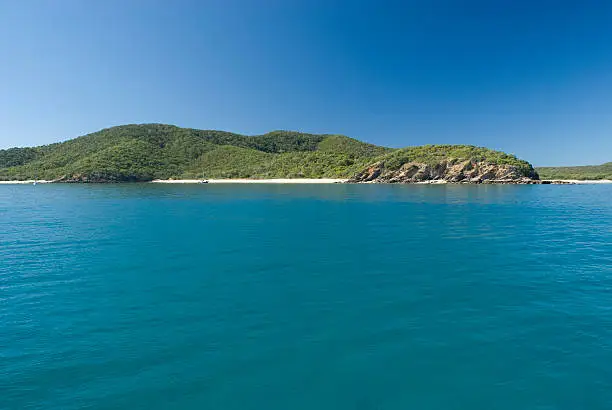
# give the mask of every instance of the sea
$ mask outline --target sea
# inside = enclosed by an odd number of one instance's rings
[[[151,184],[85,185],[0,185],[0,409],[123,409],[324,410],[333,409],[612,410],[612,185],[376,185],[325,184],[189,185]]]

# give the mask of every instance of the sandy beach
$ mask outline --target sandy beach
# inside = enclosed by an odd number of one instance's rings
[[[559,182],[573,184],[607,184],[612,183],[612,180],[606,180],[608,179],[602,180],[562,180],[556,179],[554,180],[544,180],[546,181],[555,182]]]
[[[341,183],[346,181],[346,179],[333,179],[329,178],[315,179],[305,179],[299,178],[301,179],[208,179],[204,181],[213,184],[324,184]],[[154,180],[150,182],[154,183],[181,184],[186,184],[201,183],[202,180],[196,179],[192,179],[190,180]]]
[[[25,180],[21,181],[13,180],[11,181],[0,181],[0,184],[32,184],[35,182],[38,184],[49,183],[53,181],[39,180],[35,180],[37,181],[31,180]]]
[[[344,183],[348,179],[341,179],[324,178],[320,179],[208,179],[207,182],[213,184],[323,184]],[[545,181],[566,183],[573,184],[612,184],[612,180],[545,180]],[[149,183],[176,184],[194,184],[201,183],[202,180],[196,179],[185,179],[181,180],[154,180]],[[0,181],[0,185],[27,184],[32,184],[35,182],[39,184],[53,183],[53,181],[41,180],[26,180],[20,181],[15,180],[11,181]],[[416,184],[441,184],[446,183],[446,181],[423,181]]]
[[[325,179],[207,179],[208,183],[215,184],[298,184],[320,184],[343,183],[347,181],[347,179],[334,179],[329,178]],[[607,184],[612,183],[612,180],[546,180],[553,182],[560,182],[574,184]],[[183,180],[154,180],[150,183],[179,184],[192,184],[201,183],[202,180],[196,179],[187,179]],[[435,180],[433,181],[428,181],[418,182],[414,184],[444,184],[448,182]]]

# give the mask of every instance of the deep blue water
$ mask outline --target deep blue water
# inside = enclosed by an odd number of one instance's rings
[[[484,409],[612,409],[612,186],[440,186],[322,185],[178,186],[144,185],[68,185],[0,186],[0,409],[293,409]]]

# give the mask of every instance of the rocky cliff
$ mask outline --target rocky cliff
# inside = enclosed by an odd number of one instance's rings
[[[348,182],[357,183],[371,182],[382,183],[411,183],[436,182],[465,183],[490,183],[531,184],[540,183],[538,174],[532,167],[527,168],[519,166],[506,164],[494,164],[484,161],[452,159],[431,163],[414,161],[406,162],[397,167],[390,168],[382,161],[372,164],[349,180]]]

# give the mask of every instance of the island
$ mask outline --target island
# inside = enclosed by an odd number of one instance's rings
[[[529,163],[513,155],[489,149],[467,145],[425,145],[398,149],[369,144],[347,136],[331,134],[313,134],[290,131],[274,131],[263,135],[251,136],[222,131],[193,129],[161,124],[133,124],[113,127],[59,143],[42,146],[0,150],[0,181],[45,180],[55,182],[105,183],[116,182],[146,182],[165,180],[273,180],[319,179],[357,183],[501,183],[530,184],[541,183],[537,170]]]

